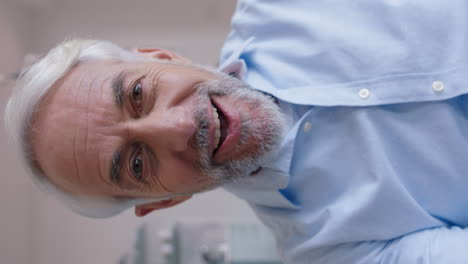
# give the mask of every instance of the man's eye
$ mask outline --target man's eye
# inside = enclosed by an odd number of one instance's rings
[[[136,155],[132,158],[131,163],[131,170],[133,175],[138,181],[142,181],[143,171],[143,160],[140,153]]]
[[[143,93],[142,85],[139,81],[132,89],[131,94],[131,98],[132,104],[136,112],[141,113],[142,109]]]

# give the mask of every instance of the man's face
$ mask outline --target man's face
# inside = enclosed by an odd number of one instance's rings
[[[279,141],[282,119],[277,106],[269,97],[247,88],[240,80],[192,66],[174,63],[93,61],[82,63],[75,67],[53,87],[40,106],[34,120],[32,139],[35,156],[41,168],[54,184],[68,193],[98,197],[135,198],[154,198],[177,194],[193,193],[209,189],[236,178],[248,175],[259,167],[266,155],[272,151]]]

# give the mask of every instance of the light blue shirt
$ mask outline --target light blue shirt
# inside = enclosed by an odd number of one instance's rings
[[[274,159],[256,175],[225,187],[249,203],[263,222],[274,232],[284,263],[403,263],[468,263],[468,96],[468,2],[464,0],[359,0],[347,1],[325,0],[240,0],[232,20],[232,28],[221,54],[221,70],[235,74],[256,89],[275,96],[289,119],[289,129]]]

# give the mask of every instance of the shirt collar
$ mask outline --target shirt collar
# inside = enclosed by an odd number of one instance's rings
[[[234,76],[240,79],[244,79],[245,75],[247,71],[247,67],[245,62],[242,58],[241,60],[241,55],[252,42],[254,39],[254,37],[250,37],[252,38],[247,39],[236,51],[231,54],[228,59],[227,59],[220,65],[219,70],[224,73]]]
[[[232,61],[228,64],[219,70],[222,72],[240,79],[244,79],[244,78],[246,71],[246,64],[244,60],[242,59],[237,59],[233,61]]]

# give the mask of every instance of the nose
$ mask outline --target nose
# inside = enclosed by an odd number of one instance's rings
[[[182,152],[188,149],[190,140],[196,131],[196,127],[194,119],[192,115],[185,111],[167,111],[163,113],[153,113],[135,122],[131,129],[133,136],[136,140],[141,141],[156,149],[166,149],[170,151]]]

